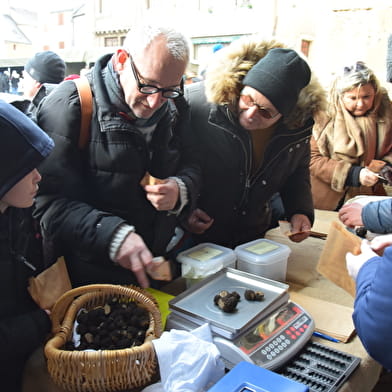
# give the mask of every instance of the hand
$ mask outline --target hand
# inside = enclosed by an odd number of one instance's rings
[[[366,168],[362,168],[359,175],[359,180],[361,184],[361,185],[370,187],[371,186],[375,185],[378,181],[379,179],[377,175],[373,172]]]
[[[346,255],[346,264],[347,270],[350,276],[355,280],[357,276],[360,269],[365,262],[374,257],[378,256],[372,249],[368,240],[362,240],[361,245],[361,252],[359,255],[355,255],[349,252]]]
[[[380,255],[382,255],[385,248],[391,245],[392,245],[392,234],[386,234],[388,235],[383,235],[377,236],[371,241],[370,245],[373,250]]]
[[[177,182],[173,179],[167,179],[164,183],[155,185],[146,185],[144,188],[147,193],[147,198],[155,208],[159,211],[168,211],[174,209],[177,203],[179,196],[179,188]]]
[[[362,215],[361,217],[363,206],[359,203],[357,203],[353,202],[355,203],[350,203],[343,206],[339,211],[339,218],[343,224],[349,227],[353,228],[357,226],[363,226]]]
[[[212,225],[214,221],[214,219],[210,217],[207,213],[200,209],[195,209],[191,214],[188,219],[188,230],[193,233],[196,234],[201,234],[205,232]]]
[[[144,288],[149,287],[149,281],[146,274],[146,270],[152,263],[153,256],[145,244],[142,238],[137,233],[131,232],[125,239],[116,256],[116,262],[122,267],[132,271],[135,275],[141,287]]]
[[[302,214],[294,214],[290,219],[292,235],[289,236],[290,240],[294,242],[300,242],[304,240],[309,237],[311,228],[311,224],[308,217],[306,215]]]

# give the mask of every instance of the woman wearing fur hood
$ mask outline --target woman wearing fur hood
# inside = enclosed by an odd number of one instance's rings
[[[212,242],[230,247],[262,237],[270,227],[271,217],[271,197],[279,191],[283,204],[286,219],[291,222],[292,241],[301,241],[308,237],[314,217],[309,175],[309,165],[310,153],[309,144],[313,123],[313,114],[321,109],[324,99],[324,93],[317,81],[312,78],[309,66],[296,52],[275,41],[264,41],[253,38],[247,38],[236,41],[216,54],[207,69],[205,82],[190,85],[185,94],[191,109],[191,130],[202,170],[202,186],[197,209],[191,215],[187,222],[196,242]]]
[[[311,142],[311,161],[310,168],[313,199],[315,208],[330,210],[336,210],[347,200],[359,194],[366,195],[387,195],[375,172],[379,173],[389,181],[391,180],[392,146],[392,107],[391,102],[385,89],[381,87],[373,71],[360,61],[354,65],[345,68],[343,73],[336,78],[331,89],[328,110],[319,117],[315,125]]]

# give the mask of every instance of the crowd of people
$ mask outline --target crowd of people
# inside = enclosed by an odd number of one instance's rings
[[[74,76],[66,77],[66,63],[52,51],[39,52],[26,63],[23,73],[25,105],[0,101],[0,127],[7,135],[1,146],[0,203],[2,291],[0,326],[3,355],[1,359],[0,373],[14,391],[20,390],[24,364],[33,351],[43,344],[50,327],[50,309],[40,309],[29,296],[26,282],[64,255],[73,287],[94,283],[133,284],[143,287],[160,287],[161,283],[147,275],[155,256],[165,256],[172,264],[173,272],[177,271],[175,256],[179,250],[205,241],[232,247],[262,237],[280,218],[291,222],[292,241],[301,242],[309,236],[314,218],[314,208],[338,211],[342,222],[349,227],[364,226],[377,233],[392,233],[391,199],[363,205],[344,203],[355,195],[386,195],[384,184],[392,181],[392,101],[372,70],[361,60],[342,69],[327,94],[304,57],[281,42],[250,37],[237,40],[214,53],[201,81],[185,85],[184,78],[189,60],[189,48],[185,35],[171,28],[145,25],[129,32],[121,48],[100,58],[86,74],[92,97],[92,109],[86,144],[79,144],[83,109]],[[387,283],[392,257],[391,236],[380,236],[369,243],[364,241],[361,256],[347,255],[347,268],[357,283],[354,318],[358,333],[369,353],[391,370],[392,358],[378,338],[389,330],[389,313],[381,310],[389,307]],[[378,317],[383,321],[378,333],[370,333]]]

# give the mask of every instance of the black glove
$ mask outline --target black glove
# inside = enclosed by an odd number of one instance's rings
[[[383,177],[388,185],[392,185],[392,166],[391,166],[388,164],[387,164],[380,170],[379,175]]]

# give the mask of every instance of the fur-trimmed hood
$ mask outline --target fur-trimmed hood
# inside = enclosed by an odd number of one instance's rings
[[[273,48],[283,48],[288,47],[281,43],[275,40],[262,40],[256,37],[247,37],[234,41],[228,46],[215,53],[207,69],[205,78],[206,96],[208,101],[219,105],[227,105],[234,113],[236,110],[240,93],[243,87],[242,80],[250,69]],[[297,128],[304,125],[307,120],[326,108],[326,93],[312,71],[311,81],[300,93],[297,104],[292,112],[284,121],[289,129]]]

